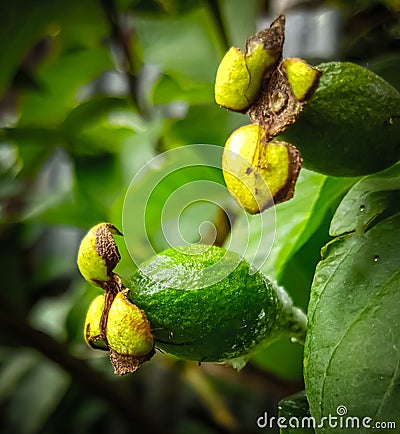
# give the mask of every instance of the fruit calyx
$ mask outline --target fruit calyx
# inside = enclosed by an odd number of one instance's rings
[[[268,147],[272,143],[271,147],[276,146],[273,141],[288,125],[293,124],[318,87],[322,71],[309,65],[301,58],[289,58],[282,60],[282,53],[284,38],[285,17],[282,15],[275,20],[268,29],[263,30],[248,38],[246,42],[246,53],[232,47],[222,60],[217,72],[215,84],[215,97],[218,104],[233,111],[249,112],[250,121],[263,131],[258,150],[266,156]],[[253,214],[261,212],[274,204],[288,200],[293,196],[295,184],[302,164],[302,160],[296,148],[288,143],[280,141],[279,143],[287,148],[288,154],[279,166],[286,167],[289,155],[291,173],[283,177],[288,182],[282,183],[282,174],[278,169],[268,177],[266,170],[260,177],[282,187],[276,193],[273,188],[265,188],[262,194],[255,180],[251,180],[248,172],[244,178],[244,184],[249,185],[248,194],[239,194],[230,188],[234,184],[236,191],[239,180],[229,182],[226,187],[247,212]],[[275,164],[265,159],[264,167],[249,161],[257,169],[270,167]],[[229,148],[229,138],[224,147]],[[244,202],[238,197],[243,196]],[[237,158],[233,155],[231,160]]]
[[[297,149],[288,143],[281,141],[267,141],[265,137],[265,130],[259,124],[251,124],[242,127],[232,133],[225,145],[222,160],[223,175],[227,186],[231,194],[243,207],[249,214],[256,214],[275,204],[290,199],[294,193],[294,188],[301,166],[301,158]]]
[[[79,248],[77,264],[80,271],[85,280],[102,288],[109,282],[111,286],[113,285],[114,275],[113,271],[121,258],[113,235],[123,235],[113,224],[102,222],[91,228],[82,240]]]
[[[154,354],[154,343],[148,320],[145,313],[127,299],[126,294],[128,292],[119,276],[113,272],[121,257],[113,235],[123,235],[115,226],[109,223],[100,223],[92,228],[82,240],[78,254],[78,266],[81,273],[86,280],[102,288],[105,293],[95,298],[89,308],[86,318],[84,330],[84,338],[87,344],[94,349],[110,350],[110,359],[117,375],[123,375],[130,372],[134,372],[140,367],[142,363],[150,359]]]
[[[309,65],[301,59],[295,58],[287,58],[282,61],[275,70],[271,77],[264,78],[258,97],[251,106],[249,112],[250,119],[264,128],[267,140],[274,138],[289,125],[295,122],[298,116],[317,88],[322,72],[316,68]]]
[[[134,372],[140,367],[142,363],[150,359],[154,354],[154,339],[151,331],[150,324],[144,311],[139,308],[127,298],[128,289],[124,289],[117,294],[108,312],[107,331],[108,344],[110,349],[110,358],[117,375],[123,375],[127,373]]]

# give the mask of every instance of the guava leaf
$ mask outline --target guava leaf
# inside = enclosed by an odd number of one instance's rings
[[[337,417],[338,424],[342,419],[343,426],[326,423],[315,429],[317,433],[349,432],[349,426],[354,428],[359,424],[361,432],[371,432],[370,428],[363,426],[364,422],[371,427],[380,422],[395,422],[398,427],[400,422],[398,407],[400,396],[400,340],[398,308],[400,304],[400,214],[398,213],[380,221],[366,231],[357,231],[340,236],[325,247],[322,260],[317,267],[312,288],[308,313],[309,327],[305,347],[304,374],[311,415],[319,422],[324,417]],[[384,212],[391,209],[393,203],[388,199]],[[351,196],[358,185],[348,195],[344,202]],[[340,206],[334,221],[341,211]],[[364,185],[369,185],[365,179]]]
[[[303,173],[296,188],[295,195],[293,199],[276,207],[277,216],[275,240],[270,255],[262,270],[268,275],[275,275],[279,281],[284,270],[284,266],[303,245],[308,241],[321,225],[327,216],[332,215],[333,211],[346,191],[347,191],[354,181],[354,179],[329,177],[302,169]]]
[[[345,193],[354,182],[354,179],[328,177],[302,168],[296,187],[294,197],[289,201],[280,204],[267,210],[258,216],[247,215],[236,219],[232,234],[233,241],[249,227],[248,242],[245,258],[257,266],[262,265],[261,271],[268,276],[280,282],[285,265],[292,258],[320,227],[325,218],[331,218],[334,210]],[[235,250],[234,242],[229,248]]]
[[[24,0],[16,0],[12,2],[2,2],[0,9],[0,38],[2,49],[0,55],[0,59],[2,66],[0,73],[0,93],[2,94],[5,89],[9,85],[16,70],[21,61],[33,44],[46,34],[45,29],[50,22],[64,13],[66,8],[66,4],[60,1],[53,1],[31,2]],[[12,37],[12,43],[7,43]]]
[[[19,125],[43,127],[59,125],[78,104],[77,93],[80,88],[95,79],[112,66],[107,51],[102,47],[83,47],[70,52],[66,52],[43,63],[37,71],[35,77],[40,81],[42,88],[26,92],[21,99],[20,110],[21,119]]]
[[[279,417],[284,418],[280,427],[280,434],[287,434],[296,433],[301,434],[312,434],[315,432],[313,428],[313,421],[310,415],[308,401],[304,390],[279,401]]]
[[[241,216],[236,219],[233,226],[229,249],[239,252],[243,252],[243,242],[247,241],[245,258],[257,268],[261,266],[261,271],[270,278],[284,286],[291,296],[296,306],[306,309],[308,301],[313,272],[319,259],[318,251],[329,240],[328,233],[329,224],[335,209],[346,192],[355,181],[354,179],[328,177],[302,168],[296,187],[294,198],[254,216],[248,215]],[[280,377],[293,380],[302,378],[302,348],[284,339],[256,353],[253,360],[256,365]]]
[[[50,363],[45,359],[32,357],[31,362],[33,366],[30,367],[29,376],[22,376],[19,380],[16,388],[7,405],[7,410],[2,425],[8,427],[12,426],[15,432],[23,434],[33,434],[45,430],[46,424],[51,416],[62,401],[68,389],[70,380],[64,371],[60,369],[57,365]],[[46,393],[38,393],[44,386],[46,389]],[[21,408],[24,407],[24,416],[21,418]],[[30,405],[24,405],[27,401]]]
[[[142,16],[135,17],[135,29],[143,51],[143,62],[156,65],[163,71],[178,80],[191,81],[202,83],[206,82],[213,83],[215,78],[215,73],[223,48],[207,11],[202,8],[176,18],[169,18],[160,19]]]
[[[231,45],[245,50],[245,42],[248,36],[253,34],[256,32],[256,28],[255,24],[257,19],[259,8],[259,3],[254,0],[244,2],[240,0],[232,0],[228,2],[223,2],[219,4],[224,20],[224,25],[226,29],[227,35]]]
[[[374,175],[362,178],[348,193],[343,200],[337,210],[331,224],[330,233],[334,237],[349,232],[366,230],[378,221],[396,213],[400,212],[400,165],[396,165],[384,172],[380,172]]]
[[[283,337],[270,345],[257,351],[251,357],[251,363],[261,369],[283,379],[291,381],[302,381],[303,375],[302,363],[303,359],[303,346],[295,343],[286,337]]]

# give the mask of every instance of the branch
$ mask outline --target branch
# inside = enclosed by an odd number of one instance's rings
[[[229,39],[227,35],[225,27],[223,18],[221,12],[221,2],[218,2],[214,0],[205,0],[205,4],[206,3],[214,18],[215,19],[222,43],[223,43],[224,49],[226,51],[228,50],[230,46]]]
[[[100,0],[101,5],[111,30],[111,37],[114,41],[121,49],[123,54],[125,65],[125,69],[129,84],[129,90],[130,98],[141,115],[141,105],[139,100],[137,91],[138,83],[136,69],[131,55],[129,38],[122,28],[119,18],[117,9],[113,0]]]
[[[118,412],[130,427],[134,427],[142,432],[150,432],[154,434],[165,434],[166,430],[160,428],[155,424],[154,419],[146,410],[141,403],[135,396],[126,394],[117,384],[107,379],[99,372],[92,369],[85,361],[72,356],[64,345],[58,342],[50,336],[43,332],[29,325],[25,317],[21,315],[5,300],[1,296],[0,301],[1,308],[0,313],[0,321],[2,329],[8,330],[14,338],[19,338],[23,344],[32,347],[57,364],[71,375],[72,379],[77,380],[91,392],[105,401]]]

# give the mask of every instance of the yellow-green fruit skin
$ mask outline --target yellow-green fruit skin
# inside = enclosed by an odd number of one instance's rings
[[[263,140],[265,133],[263,128],[256,124],[251,124],[242,127],[232,133],[225,144],[222,161],[223,174],[227,186],[230,192],[238,202],[250,214],[258,213],[270,205],[274,194],[278,192],[285,184],[289,173],[289,158],[287,148],[278,143],[269,143],[264,157],[268,160],[264,162],[265,167],[260,167],[263,158],[262,154]]]
[[[250,77],[247,69],[246,68],[244,55],[241,51],[234,47],[232,47],[225,55],[222,60],[217,71],[215,83],[215,99],[218,104],[229,109],[237,111],[241,111],[247,108],[249,104],[245,96],[245,91],[249,85]],[[236,86],[232,86],[234,82]]]
[[[151,352],[154,346],[153,337],[151,332],[149,323],[144,312],[126,298],[125,292],[119,292],[113,301],[108,314],[107,329],[107,338],[110,348],[122,355],[143,356]]]
[[[278,56],[270,54],[264,47],[262,43],[254,43],[249,53],[245,57],[246,62],[246,66],[250,74],[250,82],[247,89],[245,91],[246,100],[252,102],[259,90],[265,71],[273,65],[274,65],[277,60]]]
[[[100,322],[105,303],[105,295],[99,295],[92,301],[88,309],[85,321],[84,330],[84,339],[87,344],[88,345],[95,348],[105,348],[106,346],[104,342],[100,336]]]
[[[253,45],[251,53],[245,54],[237,48],[231,47],[223,58],[218,68],[215,81],[215,99],[218,104],[233,111],[242,112],[246,110],[254,99],[260,87],[264,72],[269,67],[275,63],[276,58],[267,52],[261,43]]]
[[[103,226],[107,226],[110,224],[104,223],[100,223],[91,228],[82,240],[79,248],[77,261],[78,267],[83,277],[88,281],[93,283],[102,282],[109,280],[107,265],[105,259],[100,256],[96,249],[96,245],[97,241],[96,236],[96,232]]]
[[[297,100],[304,101],[311,90],[314,89],[319,80],[320,72],[318,69],[311,66],[301,59],[297,58],[287,58],[282,63],[282,67],[286,72],[289,83]]]
[[[400,94],[391,85],[369,70],[355,64],[343,62],[331,62],[316,66],[322,73],[318,88],[294,124],[289,126],[279,137],[297,147],[301,154],[305,167],[324,174],[335,176],[359,176],[385,169],[399,160],[400,156]]]

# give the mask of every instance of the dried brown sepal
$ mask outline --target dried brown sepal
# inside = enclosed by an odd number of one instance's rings
[[[273,73],[270,79],[264,80],[258,98],[249,110],[250,119],[264,128],[267,140],[275,136],[285,129],[287,125],[295,122],[297,116],[303,108],[303,102],[298,101],[294,95],[285,73],[278,67]]]
[[[276,58],[276,62],[265,71],[264,80],[271,76],[271,74],[274,69],[276,64],[281,61],[284,41],[285,37],[285,15],[281,15],[273,21],[269,28],[262,30],[247,38],[246,43],[246,53],[251,53],[254,45],[262,43],[265,51],[268,51],[270,55]]]
[[[274,141],[273,143],[279,143],[287,147],[289,159],[289,177],[288,177],[285,185],[274,195],[273,200],[275,205],[282,202],[286,201],[292,198],[294,194],[295,185],[299,175],[302,165],[302,159],[300,153],[297,148],[290,144],[286,142],[281,141],[277,142]]]
[[[113,233],[114,234],[122,236],[123,234],[113,225],[109,223],[105,223],[98,226],[94,232],[95,237],[96,241],[95,246],[95,250],[100,257],[104,259],[107,269],[108,274],[110,275],[120,260],[121,258],[118,248],[113,237]]]
[[[117,274],[111,273],[109,281],[103,283],[103,288],[106,292],[105,293],[105,302],[103,311],[101,316],[100,323],[100,335],[102,340],[106,343],[107,347],[109,347],[106,330],[107,330],[108,315],[112,304],[117,294],[125,289],[121,279]]]
[[[108,317],[109,311],[114,300],[116,295],[116,292],[112,290],[106,290],[105,297],[105,302],[103,311],[100,320],[100,336],[102,340],[106,343],[107,347],[109,347],[107,336],[107,331],[106,333],[107,327]]]
[[[112,234],[122,235],[115,226],[104,222],[98,224],[89,230],[82,240],[79,247],[77,261],[78,267],[82,275],[87,281],[105,289],[105,285],[112,279],[114,269],[120,260],[120,256],[117,245]]]
[[[93,334],[90,323],[87,323],[85,329],[85,340],[90,347],[94,349],[105,350],[103,351],[108,351],[108,347],[102,337],[101,334]]]
[[[254,122],[264,127],[266,135],[266,140],[273,138],[285,129],[289,125],[294,123],[297,117],[318,87],[321,72],[314,68],[309,67],[309,72],[312,77],[310,85],[306,93],[302,95],[301,99],[296,98],[293,88],[289,81],[286,69],[287,61],[293,59],[285,59],[278,66],[273,73],[271,77],[266,77],[263,81],[262,86],[257,98],[250,108],[249,113],[250,119]],[[294,59],[300,63],[305,64],[301,59]]]
[[[110,360],[113,366],[115,374],[120,376],[136,372],[140,368],[142,364],[151,359],[155,353],[154,349],[149,353],[142,356],[122,355],[111,349],[110,352]]]

